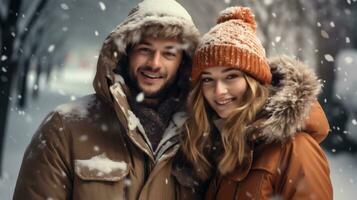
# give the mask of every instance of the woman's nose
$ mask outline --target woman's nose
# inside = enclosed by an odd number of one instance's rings
[[[217,81],[215,87],[215,92],[214,90],[215,95],[221,95],[227,93],[227,89],[225,84],[220,81]]]

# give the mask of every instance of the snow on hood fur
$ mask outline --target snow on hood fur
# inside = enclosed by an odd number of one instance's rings
[[[113,71],[117,66],[121,58],[126,55],[127,47],[140,41],[141,37],[148,36],[168,38],[177,37],[181,40],[183,49],[189,57],[192,57],[194,51],[198,43],[200,34],[187,11],[178,3],[174,0],[144,0],[129,12],[129,14],[122,23],[117,26],[109,35],[104,42],[100,53],[97,65],[97,72],[93,84],[96,93],[106,97],[106,98],[110,97],[109,88],[110,80],[112,83],[116,81],[116,77]]]
[[[294,136],[298,130],[304,130],[305,118],[309,115],[312,105],[317,98],[320,91],[321,85],[315,74],[312,70],[302,63],[293,58],[286,56],[274,57],[276,58],[269,59],[269,63],[273,77],[273,82],[270,88],[270,95],[266,104],[264,107],[264,112],[269,116],[262,121],[264,122],[255,127],[261,130],[259,136],[264,138],[266,142],[279,141],[283,141]]]

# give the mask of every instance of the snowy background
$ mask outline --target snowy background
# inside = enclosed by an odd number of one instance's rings
[[[136,0],[85,0],[70,0],[52,1],[50,13],[57,13],[57,17],[63,21],[58,22],[52,20],[50,24],[46,24],[46,29],[51,36],[65,34],[65,39],[60,46],[52,37],[48,37],[42,44],[47,57],[64,54],[59,66],[55,67],[47,80],[44,74],[37,86],[34,82],[36,77],[35,70],[29,70],[27,87],[31,92],[34,86],[39,89],[39,99],[28,98],[26,108],[19,108],[16,101],[21,97],[13,90],[10,100],[10,106],[5,134],[3,166],[3,174],[0,180],[0,200],[11,200],[23,154],[38,126],[48,113],[59,105],[74,100],[79,97],[93,92],[92,81],[95,71],[95,67],[101,45],[107,35],[127,14],[130,8],[140,1]],[[334,87],[334,98],[347,107],[348,117],[344,133],[357,142],[357,50],[349,48],[342,51],[336,56],[329,53],[324,54],[325,61],[334,63],[336,80]],[[357,155],[344,153],[332,148],[325,150],[328,157],[331,170],[331,177],[334,189],[334,199],[341,200],[357,199]],[[220,10],[239,1],[221,0],[182,0],[180,1],[186,7],[201,31],[206,32],[211,25],[215,23],[215,17]],[[263,35],[276,32],[265,39],[273,53],[277,49],[282,49],[287,51],[295,37],[285,37],[286,35],[293,36],[292,32],[305,31],[306,29],[297,26],[298,29],[270,30],[270,26],[263,26],[270,23],[270,18],[266,17],[258,28],[263,30]],[[304,53],[308,55],[305,61],[315,68],[317,62],[310,57],[315,54],[313,37],[304,37],[303,41],[307,43]],[[259,9],[267,8],[280,0],[261,0],[265,5]],[[266,15],[274,19],[282,14],[270,10]],[[328,35],[328,30],[321,29],[321,37],[328,39],[333,37]],[[332,29],[337,29],[338,22],[329,21],[328,26]],[[3,12],[5,0],[0,0],[0,11]],[[345,0],[349,4],[357,0]],[[311,32],[304,32],[304,35],[311,35]],[[275,8],[288,14],[284,9]],[[346,37],[346,43],[350,41],[350,37]],[[22,14],[22,18],[26,20],[26,16]],[[299,54],[300,50],[296,52],[289,52]],[[1,56],[1,60],[8,58]],[[35,0],[32,2],[38,2],[41,0]],[[330,0],[318,0],[317,2]],[[318,28],[322,25],[317,23]],[[287,24],[295,24],[291,22]]]

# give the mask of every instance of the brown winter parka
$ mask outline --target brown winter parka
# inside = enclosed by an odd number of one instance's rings
[[[124,78],[114,72],[126,52],[127,46],[139,41],[143,34],[154,34],[155,28],[151,29],[147,27],[162,27],[160,35],[171,37],[178,36],[187,45],[185,50],[186,56],[191,57],[194,49],[198,42],[199,34],[187,12],[175,0],[160,0],[160,4],[167,9],[162,9],[152,5],[158,4],[158,0],[146,0],[133,9],[123,23],[119,24],[107,38],[102,47],[99,57],[95,79],[93,83],[96,93],[60,106],[50,113],[39,127],[25,153],[15,188],[13,199],[18,200],[28,199],[35,200],[51,199],[56,200],[72,199],[77,200],[157,200],[180,199],[194,199],[198,198],[191,188],[179,184],[177,175],[173,175],[171,168],[172,158],[179,148],[178,133],[186,118],[186,114],[182,112],[177,112],[173,115],[162,139],[154,152],[143,128],[138,119],[130,108],[126,97]]]

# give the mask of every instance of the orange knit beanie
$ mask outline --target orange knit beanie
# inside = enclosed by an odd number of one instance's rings
[[[267,61],[265,50],[256,34],[256,24],[254,16],[250,8],[244,7],[231,7],[224,10],[220,13],[217,21],[217,25],[213,27],[210,31],[203,36],[200,43],[195,52],[193,60],[192,76],[192,80],[196,80],[204,69],[211,67],[224,66],[235,67],[253,77],[264,84],[271,83],[272,76]]]

